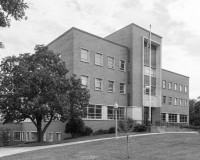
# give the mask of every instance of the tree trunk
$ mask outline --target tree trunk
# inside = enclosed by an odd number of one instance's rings
[[[39,115],[36,117],[37,125],[37,135],[38,137],[37,142],[41,143],[42,141],[43,143],[43,137],[42,124],[42,117],[43,116]]]

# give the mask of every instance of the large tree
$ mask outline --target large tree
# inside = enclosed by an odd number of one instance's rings
[[[24,4],[24,0],[0,0],[0,27],[10,27],[11,18],[15,19],[17,21],[23,19],[27,19],[27,17],[25,15],[25,11],[28,7],[28,6],[25,2]],[[0,42],[0,48],[3,48],[4,46],[2,42]]]
[[[0,92],[0,111],[2,112],[4,119],[4,123],[12,122],[14,121],[19,122],[23,121],[28,118],[33,122],[37,129],[38,137],[38,142],[43,141],[43,135],[50,124],[54,120],[59,119],[64,122],[71,117],[70,111],[72,108],[79,113],[88,105],[89,97],[89,93],[87,89],[81,88],[81,80],[76,78],[74,75],[70,78],[66,79],[66,75],[68,71],[65,67],[65,64],[60,60],[59,54],[55,54],[52,50],[48,50],[48,47],[38,45],[35,48],[35,54],[22,54],[17,57],[13,56],[4,58],[1,64],[0,83],[1,81]],[[42,128],[42,122],[46,122]]]
[[[200,101],[198,101],[195,99],[190,99],[189,104],[189,121],[191,125],[200,125]]]

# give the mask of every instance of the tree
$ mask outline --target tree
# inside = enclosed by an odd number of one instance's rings
[[[66,75],[68,71],[65,67],[65,64],[61,60],[58,53],[56,54],[43,45],[37,45],[35,48],[35,54],[22,54],[17,57],[13,56],[4,58],[1,64],[0,83],[1,81],[0,92],[0,111],[2,112],[4,120],[3,123],[13,122],[14,121],[19,122],[23,121],[27,118],[31,120],[37,129],[38,138],[38,142],[42,142],[44,133],[53,120],[59,119],[63,122],[71,117],[70,112],[71,107],[70,103],[73,98],[70,94],[79,92],[75,89],[79,88],[82,92],[78,95],[80,100],[84,101],[74,103],[77,110],[82,110],[88,103],[89,99],[84,96],[89,94],[87,89],[81,88],[81,79],[76,79],[74,75],[67,80]],[[42,121],[47,122],[42,129]]]
[[[0,27],[10,27],[11,18],[13,18],[17,21],[22,19],[24,19],[22,18],[27,19],[27,17],[25,15],[25,11],[28,7],[28,6],[25,2],[24,4],[24,0],[0,0]],[[3,48],[4,46],[2,42],[0,42],[0,48]]]
[[[189,120],[190,124],[195,125],[200,125],[200,101],[198,101],[195,99],[190,99],[189,104]]]
[[[76,80],[75,76],[74,75],[70,77],[70,85],[71,83],[69,90],[70,90],[68,96],[69,94],[69,101],[70,111],[69,109],[70,114],[69,114],[70,116],[66,124],[65,133],[70,133],[74,138],[75,133],[83,133],[85,129],[85,125],[82,119],[81,118],[85,115],[83,106],[87,106],[89,101],[88,101],[90,97],[89,92],[90,91],[86,89],[81,87],[81,85],[82,85],[80,80]]]

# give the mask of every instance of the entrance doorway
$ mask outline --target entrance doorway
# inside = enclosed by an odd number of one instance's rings
[[[149,120],[148,122],[149,116],[149,107],[144,107],[144,123],[145,125],[149,125]],[[152,107],[151,109],[151,124],[152,122]]]

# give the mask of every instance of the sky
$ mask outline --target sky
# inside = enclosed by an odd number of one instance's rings
[[[163,37],[162,44],[162,68],[168,70],[190,77],[190,90],[189,97],[192,99],[196,99],[200,94],[200,75],[198,71],[200,68],[200,0],[23,0],[28,4],[29,8],[26,12],[27,20],[16,21],[11,20],[11,28],[0,28],[0,42],[4,43],[6,49],[0,49],[0,54],[1,58],[22,53],[34,53],[34,48],[36,44],[47,44],[72,27],[75,27],[98,36],[104,37],[132,23],[136,24],[148,30],[151,23],[153,32]]]

